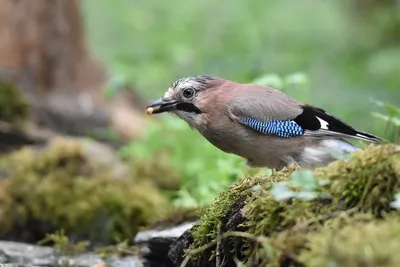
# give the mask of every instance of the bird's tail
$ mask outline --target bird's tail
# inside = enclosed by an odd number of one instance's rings
[[[369,142],[377,144],[377,143],[386,142],[388,141],[384,139],[379,137],[365,132],[357,131],[356,130],[356,135],[353,136],[354,138]]]
[[[385,142],[389,142],[387,140],[369,133],[353,130],[354,132],[350,133],[346,133],[336,132],[328,130],[320,129],[320,130],[313,132],[312,132],[307,135],[311,135],[316,137],[320,137],[323,139],[329,138],[329,140],[331,139],[335,139],[342,140],[343,138],[348,139],[356,139],[372,143],[377,144]]]

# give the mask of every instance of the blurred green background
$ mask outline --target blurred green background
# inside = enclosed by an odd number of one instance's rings
[[[239,82],[250,82],[266,76],[267,83],[276,86],[302,101],[320,106],[361,130],[367,131],[394,140],[396,133],[386,130],[385,117],[379,119],[373,112],[387,113],[390,107],[385,109],[370,100],[375,99],[396,106],[400,105],[400,5],[395,1],[362,1],[348,0],[326,1],[316,0],[288,1],[258,0],[244,1],[178,0],[160,1],[138,0],[85,0],[81,1],[92,51],[107,66],[111,79],[110,87],[104,90],[113,91],[118,83],[128,83],[147,100],[159,97],[173,81],[181,77],[205,74],[223,77]],[[183,177],[184,183],[175,200],[178,204],[191,205],[206,203],[223,187],[249,171],[244,167],[244,161],[234,156],[224,154],[213,147],[197,133],[193,132],[181,121],[169,115],[162,115],[159,122],[151,126],[143,140],[134,142],[120,152],[125,156],[151,157],[166,151],[170,158],[165,159],[176,168]],[[289,83],[281,83],[286,76]]]

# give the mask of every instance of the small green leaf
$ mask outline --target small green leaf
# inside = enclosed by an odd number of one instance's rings
[[[290,85],[304,85],[309,83],[308,78],[304,73],[294,73],[285,77],[284,82],[285,80],[285,84]]]
[[[391,116],[400,116],[400,109],[395,106],[385,103],[384,106],[386,110],[390,117]]]
[[[271,259],[269,260],[273,261],[275,257],[274,254],[274,249],[270,242],[269,242],[268,238],[262,237],[262,239],[261,244],[267,255],[268,259]]]
[[[371,98],[370,97],[370,101],[374,103],[376,105],[382,107],[384,107],[385,103],[381,101]]]
[[[281,182],[273,185],[271,191],[273,197],[278,201],[286,200],[294,197],[295,196],[295,192],[294,192],[288,188],[286,184]]]
[[[328,266],[326,267],[339,267],[338,263],[337,263],[333,260],[329,260],[328,262]]]
[[[312,171],[308,170],[306,171],[296,171],[292,173],[291,178],[291,184],[307,191],[314,191],[318,186],[318,185],[315,179],[314,179]]]
[[[257,184],[258,185],[255,185],[251,187],[251,191],[256,192],[260,192],[262,189],[261,185]]]
[[[396,193],[395,196],[395,200],[392,202],[390,204],[391,207],[396,209],[400,209],[400,192],[398,193]]]
[[[372,112],[372,116],[374,116],[374,117],[382,120],[387,122],[390,121],[390,117],[386,115],[380,113],[374,112]]]
[[[332,197],[330,193],[328,192],[322,192],[318,193],[318,198],[327,199],[331,199]]]
[[[396,117],[392,117],[379,113],[373,112],[372,115],[373,116],[386,122],[388,122],[394,124],[396,126],[400,126],[400,118]]]
[[[296,197],[296,198],[308,201],[311,200],[315,199],[317,197],[317,193],[316,192],[304,191],[299,191],[301,192],[297,192]]]
[[[374,254],[374,251],[370,244],[365,244],[363,247],[363,249],[364,255],[366,259],[372,259]]]
[[[246,267],[242,262],[235,257],[233,258],[235,259],[233,259],[236,265],[236,267]]]
[[[330,184],[332,182],[328,179],[322,179],[318,180],[318,185],[321,186],[325,186]]]
[[[262,76],[259,78],[255,79],[252,83],[257,84],[269,86],[274,87],[278,89],[281,89],[283,86],[283,81],[281,77],[279,75],[275,74],[267,74],[263,76]]]
[[[392,117],[390,120],[390,122],[396,126],[400,126],[400,118],[396,117]]]
[[[191,207],[196,207],[198,206],[198,202],[197,201],[187,190],[183,189],[182,189],[178,191],[178,196],[180,197],[174,200],[173,199],[173,204],[178,205],[176,206]]]

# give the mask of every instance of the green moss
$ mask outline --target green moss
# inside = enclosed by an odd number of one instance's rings
[[[314,179],[327,179],[332,182],[325,187],[332,197],[330,201],[318,199],[312,201],[296,200],[276,202],[267,187],[260,198],[254,195],[247,200],[244,212],[247,219],[246,224],[249,232],[257,236],[262,235],[271,235],[273,245],[275,249],[275,256],[273,261],[261,259],[269,263],[273,262],[279,266],[276,259],[291,258],[304,246],[307,233],[314,231],[334,213],[343,210],[354,208],[359,212],[365,212],[370,213],[379,218],[389,209],[389,204],[393,199],[396,192],[400,191],[400,174],[398,167],[399,161],[395,154],[400,148],[393,145],[386,145],[382,146],[371,146],[362,151],[354,153],[350,159],[335,162],[326,167],[314,170]],[[313,222],[318,216],[322,219]]]
[[[76,243],[72,242],[65,234],[63,230],[59,230],[61,231],[55,231],[57,232],[51,234],[47,234],[46,237],[38,242],[39,244],[54,243],[53,248],[60,254],[64,256],[71,255],[76,255],[74,254],[85,252],[90,244],[90,242],[88,241],[83,241]]]
[[[95,251],[101,258],[104,261],[113,256],[123,257],[133,255],[138,255],[140,251],[140,247],[138,246],[130,246],[128,240],[123,240],[125,241],[120,242],[117,244],[104,247],[98,247]]]
[[[307,249],[303,249],[298,259],[308,267],[333,266],[350,267],[361,267],[365,266],[384,267],[395,267],[400,266],[400,255],[398,252],[400,245],[400,228],[399,217],[397,216],[380,221],[377,221],[372,218],[368,221],[353,219],[347,222],[345,226],[341,228],[325,228],[309,235]]]
[[[219,223],[222,217],[226,215],[227,211],[231,210],[233,206],[240,202],[257,195],[261,195],[263,188],[269,188],[273,183],[288,180],[291,173],[295,170],[295,166],[290,166],[282,171],[273,173],[271,176],[261,176],[257,175],[253,177],[249,176],[228,187],[228,189],[220,193],[219,196],[214,199],[210,206],[202,212],[201,219],[201,223],[194,227],[192,233],[194,240],[192,248],[198,247],[207,243],[216,238]]]
[[[135,182],[131,179],[117,179],[112,176],[109,171],[86,156],[80,143],[72,139],[64,139],[60,138],[55,140],[44,149],[40,150],[25,148],[10,155],[0,160],[0,166],[6,173],[6,177],[0,181],[0,199],[2,208],[0,214],[1,234],[5,235],[15,227],[17,221],[23,229],[29,229],[33,232],[38,231],[37,236],[46,234],[40,225],[47,225],[47,231],[51,230],[64,229],[69,234],[92,240],[99,240],[103,242],[109,242],[119,239],[132,239],[140,227],[148,225],[153,223],[164,215],[168,209],[168,202],[152,184],[145,181]],[[28,224],[35,222],[36,228]]]
[[[316,199],[309,201],[298,199],[290,199],[286,201],[276,201],[271,192],[271,181],[288,181],[296,167],[292,166],[280,172],[276,172],[269,176],[260,176],[248,177],[222,193],[203,214],[200,222],[192,232],[194,241],[190,249],[194,249],[216,240],[217,230],[223,219],[236,204],[244,201],[244,206],[242,210],[245,220],[241,225],[242,229],[255,238],[244,239],[240,247],[230,248],[230,251],[239,250],[244,258],[245,263],[252,266],[280,266],[285,263],[287,267],[292,262],[298,262],[298,256],[304,250],[310,235],[314,233],[321,233],[318,238],[323,238],[323,234],[326,229],[339,229],[353,222],[350,218],[360,218],[364,214],[368,214],[375,221],[381,220],[387,212],[392,212],[389,205],[394,199],[394,195],[400,191],[400,162],[398,154],[400,150],[400,146],[390,145],[371,146],[362,151],[354,153],[350,159],[337,161],[326,167],[314,170],[313,175],[316,180],[328,180],[331,181],[319,189],[330,194],[330,199]],[[261,245],[254,241],[257,236],[267,236],[269,246]],[[231,228],[222,227],[227,231],[237,229]],[[329,264],[316,265],[315,266],[329,266]],[[339,264],[334,266],[352,266]],[[358,221],[363,224],[363,219]]]
[[[29,107],[22,94],[20,90],[11,83],[4,80],[0,79],[0,120],[5,121],[11,123],[20,123],[24,121],[28,117],[29,113]]]
[[[363,151],[355,152],[351,160],[347,161],[336,161],[326,168],[316,169],[315,176],[319,178],[327,178],[333,181],[329,190],[333,197],[335,207],[347,208],[357,206],[362,210],[368,212],[370,211],[379,216],[383,210],[387,210],[394,194],[400,190],[400,184],[399,180],[400,176],[399,169],[400,162],[398,157],[393,155],[400,152],[400,146],[388,145],[382,146],[370,146]]]

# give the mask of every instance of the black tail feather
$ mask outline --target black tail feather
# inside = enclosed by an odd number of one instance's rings
[[[386,140],[374,135],[356,130],[352,127],[346,123],[335,117],[327,113],[323,109],[309,105],[303,105],[303,112],[293,120],[298,124],[305,130],[305,135],[312,135],[318,137],[347,138],[353,138],[358,139],[369,142],[375,143],[379,143]]]
[[[364,132],[357,131],[356,138],[360,138],[359,139],[375,143],[379,143],[387,141],[387,140],[384,139],[374,135]]]

